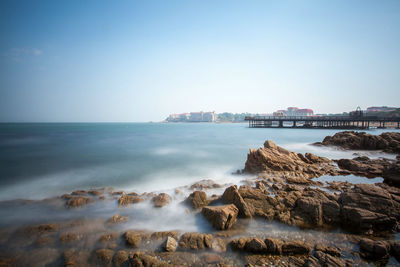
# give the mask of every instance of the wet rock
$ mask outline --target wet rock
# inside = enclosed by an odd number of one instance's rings
[[[90,256],[89,252],[85,250],[79,250],[75,248],[73,248],[67,250],[63,252],[62,257],[63,265],[66,266],[70,267],[75,266],[87,266],[88,264],[88,260]]]
[[[282,248],[282,254],[287,255],[294,255],[309,254],[311,251],[311,246],[308,244],[304,242],[298,241],[289,241],[291,242],[287,242],[283,243]]]
[[[61,243],[68,243],[76,241],[79,241],[83,239],[84,237],[84,235],[80,233],[65,233],[60,236],[60,239]]]
[[[317,143],[318,145],[331,146],[337,146],[341,147],[345,149],[362,150],[382,150],[391,153],[400,153],[400,133],[396,132],[387,132],[380,135],[374,135],[368,134],[364,132],[345,131],[343,132],[339,132],[332,136],[326,136],[321,143]]]
[[[140,197],[133,195],[131,195],[123,194],[118,201],[119,206],[125,206],[129,204],[133,204],[142,202],[144,199]]]
[[[128,265],[129,261],[129,255],[127,251],[123,250],[118,250],[114,255],[112,260],[113,266],[117,267],[124,266],[130,266]]]
[[[248,252],[260,254],[268,252],[267,251],[267,247],[262,239],[256,238],[251,238],[251,239],[247,241],[244,247],[244,250]]]
[[[24,231],[25,232],[29,235],[37,235],[50,232],[54,232],[59,230],[59,226],[56,224],[38,224],[40,225],[35,225],[26,227]]]
[[[162,247],[163,247],[164,250],[168,252],[172,252],[176,251],[178,244],[175,238],[168,236],[165,241]]]
[[[237,250],[240,251],[244,250],[246,243],[251,239],[249,238],[238,238],[240,239],[232,240],[230,243],[230,245],[233,250]]]
[[[67,198],[66,206],[69,208],[76,208],[81,207],[94,201],[93,199],[88,197],[82,196],[76,196],[72,197],[71,196],[68,200]]]
[[[211,247],[212,249],[217,252],[226,252],[226,245],[225,241],[221,238],[215,238],[212,240]]]
[[[365,156],[361,157],[357,157],[353,159],[341,159],[337,161],[338,166],[342,169],[347,170],[356,175],[364,176],[369,177],[382,177],[393,164],[390,160],[384,159],[370,159]]]
[[[388,184],[393,186],[400,187],[400,160],[398,159],[397,162],[386,168],[383,174],[384,180],[384,182]]]
[[[155,257],[148,255],[145,254],[140,252],[137,252],[129,256],[130,266],[135,267],[154,267],[169,266],[165,263],[160,261]]]
[[[150,238],[153,240],[162,240],[168,238],[166,237],[171,237],[177,240],[178,238],[179,232],[177,231],[162,231],[160,232],[156,232],[152,233]]]
[[[183,234],[179,241],[179,246],[183,249],[199,250],[209,248],[211,248],[212,237],[213,236],[209,234],[193,233],[187,233]]]
[[[282,253],[282,246],[283,242],[280,240],[271,238],[267,238],[264,240],[265,246],[266,244],[266,248],[268,252],[268,253],[272,254],[279,255]]]
[[[320,251],[324,253],[328,254],[335,257],[339,257],[341,256],[341,252],[336,248],[331,246],[327,246],[323,244],[319,243],[315,245],[315,251]]]
[[[202,190],[209,189],[220,188],[221,186],[221,185],[214,182],[213,180],[208,179],[206,180],[202,180],[190,186],[190,189],[195,190]]]
[[[109,223],[115,224],[118,223],[122,223],[128,221],[129,217],[128,216],[124,216],[117,214],[115,214],[109,221]]]
[[[244,172],[249,173],[259,173],[264,172],[277,173],[286,173],[297,177],[301,175],[308,178],[317,177],[326,174],[332,174],[337,172],[337,170],[333,163],[328,159],[309,154],[304,155],[294,153],[276,145],[276,144],[269,140],[264,143],[264,147],[257,150],[251,149],[245,164]]]
[[[209,206],[203,207],[202,212],[203,216],[218,230],[226,230],[232,227],[232,226],[236,221],[237,216],[239,211],[236,207],[235,205],[231,204],[230,205],[216,206]]]
[[[114,252],[113,250],[107,249],[100,249],[95,252],[95,256],[96,260],[102,264],[107,265],[111,264],[113,258]]]
[[[318,267],[323,266],[336,267],[345,267],[347,266],[346,262],[341,259],[337,257],[335,257],[329,254],[324,253],[320,251],[316,251],[313,256],[309,257],[304,265],[306,267]]]
[[[362,239],[360,242],[360,247],[361,255],[366,258],[371,259],[377,260],[390,257],[389,253],[391,248],[389,242],[383,241],[376,241],[369,239]]]
[[[111,233],[109,234],[105,234],[101,235],[99,241],[102,242],[106,242],[113,241],[117,239],[117,234],[115,233]]]
[[[189,205],[195,209],[208,205],[208,202],[206,193],[203,191],[194,191],[194,192],[190,194],[186,201]]]
[[[93,196],[98,196],[102,195],[102,192],[97,190],[89,190],[88,193],[89,194]]]
[[[125,234],[125,240],[127,245],[134,248],[138,248],[141,246],[142,240],[142,233],[134,231],[127,231]]]
[[[171,198],[168,194],[164,193],[161,193],[156,196],[152,198],[152,201],[154,205],[154,207],[162,207],[170,203],[171,199]]]
[[[393,242],[393,244],[391,244],[391,252],[394,257],[396,257],[397,260],[400,260],[400,241],[396,241],[398,242]]]
[[[233,204],[238,208],[239,212],[239,217],[245,217],[249,218],[253,217],[253,215],[254,211],[249,207],[240,194],[238,189],[236,185],[235,185],[228,187],[224,192],[221,198],[221,201],[226,204]]]

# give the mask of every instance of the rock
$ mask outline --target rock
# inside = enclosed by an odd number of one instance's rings
[[[365,157],[357,157],[353,159],[341,159],[337,161],[338,166],[342,169],[349,171],[353,174],[372,178],[373,177],[381,177],[389,171],[386,171],[394,165],[390,160],[384,159],[370,159],[364,156]]]
[[[282,246],[283,242],[280,240],[271,238],[267,238],[264,240],[265,246],[266,244],[266,248],[268,252],[268,253],[272,254],[279,255],[282,253]]]
[[[118,214],[115,214],[109,221],[109,223],[114,223],[112,224],[120,223],[128,221],[129,217],[127,216],[122,216]]]
[[[400,160],[398,159],[396,163],[393,164],[384,170],[384,172],[382,176],[384,177],[384,182],[388,184],[393,186],[400,187]],[[400,156],[399,154],[398,158]]]
[[[220,238],[215,238],[212,240],[211,247],[215,252],[220,252],[218,253],[225,252],[226,252],[226,244],[224,240]]]
[[[207,189],[220,188],[221,186],[221,185],[216,183],[212,180],[208,179],[204,180],[202,180],[190,186],[190,189],[195,190],[202,190]]]
[[[172,252],[176,251],[178,244],[175,238],[168,236],[163,245],[163,249],[167,252]]]
[[[391,246],[392,255],[395,257],[396,257],[397,260],[400,260],[400,241],[396,241],[398,242],[393,242],[393,244]]]
[[[341,256],[341,252],[336,248],[331,246],[327,246],[323,244],[319,243],[315,245],[315,251],[320,251],[324,253],[328,254],[335,257],[339,257]]]
[[[142,240],[142,234],[138,232],[134,231],[127,231],[125,234],[125,240],[127,245],[132,247],[135,248],[139,248],[141,244]]]
[[[203,258],[206,264],[215,264],[220,262],[224,259],[219,255],[214,253],[205,253],[203,256]]]
[[[390,257],[389,253],[391,248],[389,242],[381,241],[374,241],[370,239],[362,239],[360,242],[360,247],[361,255],[366,258],[371,259],[378,260],[384,258],[388,258]]]
[[[251,218],[253,215],[253,211],[251,209],[244,200],[240,194],[238,190],[236,185],[234,185],[227,188],[226,189],[223,194],[221,198],[222,202],[226,204],[233,204],[237,207],[239,211],[238,216],[239,214],[239,217]]]
[[[236,207],[235,205],[231,204],[230,205],[214,206],[209,206],[203,207],[202,212],[203,216],[218,230],[225,230],[230,229],[235,222],[239,211]]]
[[[268,252],[267,251],[267,247],[264,242],[264,241],[258,238],[253,238],[246,242],[244,249],[248,252],[260,254]]]
[[[211,248],[212,237],[213,236],[209,234],[193,233],[187,233],[183,234],[179,241],[179,246],[184,249],[199,250],[209,248]]]
[[[186,201],[189,205],[195,209],[208,205],[208,202],[206,193],[203,191],[194,191],[194,192],[190,194]]]
[[[332,146],[337,146],[341,147],[345,149],[362,150],[382,150],[386,152],[393,153],[400,153],[400,133],[396,132],[387,132],[380,135],[374,135],[368,134],[364,132],[345,131],[343,132],[339,132],[332,136],[328,136],[320,143],[317,145]]]
[[[156,196],[152,198],[152,201],[155,207],[162,207],[170,203],[171,199],[171,198],[168,194],[164,193],[161,193]]]
[[[167,237],[171,237],[177,240],[178,238],[179,232],[177,231],[162,231],[160,232],[155,232],[151,234],[150,238],[153,240],[163,240],[167,238]]]
[[[113,250],[107,249],[100,249],[95,252],[95,256],[97,261],[102,263],[103,264],[111,264],[113,258],[114,252]]]
[[[88,197],[82,196],[75,196],[73,197],[69,197],[71,198],[67,199],[66,206],[69,208],[74,208],[81,207],[85,205],[94,201],[93,199]]]
[[[168,265],[164,264],[161,262],[155,257],[141,253],[142,252],[137,252],[129,256],[130,264],[133,267],[151,267],[166,266]]]
[[[336,267],[345,267],[348,265],[343,260],[337,257],[331,256],[333,255],[326,254],[320,251],[316,251],[313,256],[309,257],[304,265],[306,267],[318,267],[323,266]]]
[[[107,242],[112,241],[117,239],[117,235],[116,233],[113,233],[109,234],[105,234],[101,235],[99,241],[102,242]]]
[[[306,243],[299,241],[289,241],[291,242],[287,242],[283,243],[282,248],[282,254],[285,255],[296,255],[309,254],[311,251],[311,246]]]
[[[79,241],[83,239],[84,235],[79,233],[65,233],[60,236],[60,239],[61,243],[69,243],[75,241]]]
[[[79,250],[75,248],[73,248],[67,250],[63,252],[62,257],[63,265],[66,266],[70,267],[75,266],[88,266],[88,260],[90,256],[90,252],[83,250]]]
[[[119,267],[120,266],[124,266],[128,265],[129,259],[129,255],[127,251],[123,250],[120,250],[115,253],[113,258],[112,260],[113,266]]]
[[[244,171],[246,173],[262,173],[260,172],[289,174],[292,176],[301,176],[311,178],[320,176],[326,174],[333,174],[337,172],[337,169],[330,160],[311,154],[306,154],[305,156],[291,152],[283,148],[278,146],[268,139],[264,144],[264,147],[257,150],[251,149],[246,161]]]
[[[123,194],[118,201],[119,206],[125,206],[129,204],[133,204],[138,203],[144,201],[144,199],[140,197],[133,195],[131,195]]]
[[[241,251],[244,250],[245,246],[248,240],[249,242],[250,238],[238,238],[240,239],[232,240],[230,243],[230,245],[233,250],[237,250]]]

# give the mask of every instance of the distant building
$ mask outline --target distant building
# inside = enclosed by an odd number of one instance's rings
[[[166,120],[169,122],[215,122],[217,117],[215,113],[216,112],[190,112],[192,113],[173,114],[169,115],[169,116]]]

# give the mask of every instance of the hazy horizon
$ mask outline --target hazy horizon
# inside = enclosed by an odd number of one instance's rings
[[[0,1],[0,26],[2,37],[0,44],[0,122],[133,122],[162,121],[170,114],[197,111],[268,113],[291,106],[313,109],[315,113],[339,113],[353,110],[358,106],[364,109],[370,106],[399,106],[400,92],[400,1],[394,1],[194,1],[121,1],[117,3],[104,1],[7,1]]]

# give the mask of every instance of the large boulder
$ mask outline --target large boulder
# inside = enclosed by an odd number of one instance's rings
[[[278,172],[296,176],[302,175],[309,178],[316,177],[326,174],[334,174],[337,170],[333,163],[329,159],[320,157],[309,153],[305,155],[294,153],[276,145],[273,141],[268,140],[264,143],[264,147],[257,150],[251,149],[246,161],[244,171],[246,173],[262,173],[260,172],[274,173]]]
[[[138,196],[134,195],[123,194],[118,201],[119,206],[126,206],[126,205],[138,203],[144,201],[144,199]]]
[[[203,207],[202,212],[203,216],[218,230],[226,230],[232,227],[232,226],[236,221],[237,216],[239,211],[236,207],[235,205],[231,204],[230,205],[214,206],[209,206]]]
[[[163,245],[163,249],[167,252],[172,252],[176,251],[178,244],[175,238],[168,236],[165,241]]]
[[[362,239],[360,242],[360,251],[362,256],[369,259],[378,260],[384,258],[388,258],[390,257],[390,253],[391,247],[389,243],[390,242],[382,241],[376,241],[369,239]]]

